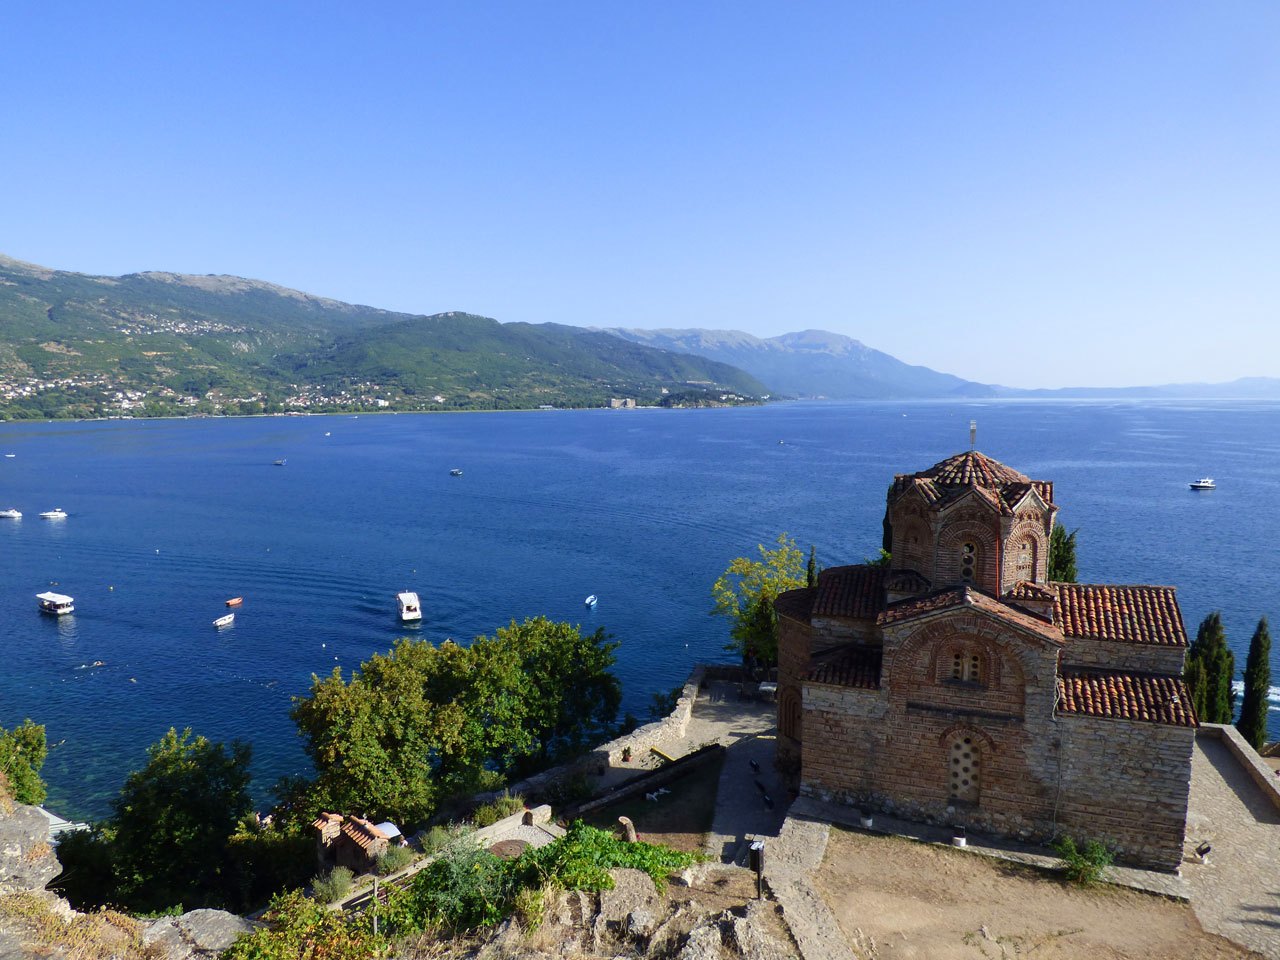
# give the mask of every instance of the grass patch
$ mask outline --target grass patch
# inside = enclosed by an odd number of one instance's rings
[[[142,941],[141,926],[132,918],[111,910],[74,916],[69,919],[53,912],[50,900],[31,893],[20,893],[0,897],[0,915],[14,927],[25,946],[34,948],[35,955],[58,953],[73,960],[143,960],[146,956]]]

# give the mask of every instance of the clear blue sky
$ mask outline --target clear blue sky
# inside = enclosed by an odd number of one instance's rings
[[[509,320],[594,325],[736,328],[764,336],[813,327],[842,332],[910,362],[984,381],[1020,386],[1119,385],[1280,373],[1280,5],[1267,2],[729,2],[141,3],[7,3],[1,11],[0,252],[53,267],[107,275],[153,269],[252,276],[344,300],[424,314],[457,308]]]

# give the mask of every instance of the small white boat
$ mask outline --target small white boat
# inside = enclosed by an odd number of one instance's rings
[[[586,598],[584,602],[587,607],[593,607],[597,604],[598,600],[596,595],[592,594]]]
[[[419,597],[415,592],[404,591],[397,594],[397,600],[400,618],[403,622],[422,620],[422,615]]]
[[[22,513],[16,509],[12,509],[0,510],[0,518],[14,519],[18,519],[22,518]]]
[[[218,618],[213,623],[214,628],[220,628],[232,625],[234,623],[235,615],[234,613],[230,613]]]
[[[460,469],[455,468],[450,470],[450,476],[462,476],[464,472]]]
[[[1204,477],[1190,483],[1189,487],[1194,490],[1207,490],[1216,489],[1215,480],[1211,477]]]
[[[55,615],[67,614],[74,611],[73,598],[69,596],[51,592],[36,594],[41,611]]]
[[[274,465],[283,466],[287,463],[286,459],[278,459],[274,461]]]
[[[8,454],[4,454],[5,458],[15,458],[17,454],[10,453],[6,453]]]
[[[39,515],[43,518],[52,519],[60,519],[65,518],[69,515],[60,508],[55,508],[52,510],[43,512]]]

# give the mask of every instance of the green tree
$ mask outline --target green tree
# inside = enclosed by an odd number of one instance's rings
[[[427,819],[446,795],[477,788],[488,774],[524,773],[553,763],[610,735],[621,697],[621,685],[611,672],[614,648],[601,629],[584,637],[576,627],[539,617],[497,629],[493,638],[480,636],[467,647],[401,639],[387,655],[375,655],[345,682],[339,669],[324,679],[314,678],[309,697],[296,698],[292,714],[318,773],[314,782],[295,781],[285,786],[287,815],[294,820],[312,817],[321,810],[358,811],[407,823]]]
[[[1255,749],[1260,749],[1267,740],[1267,721],[1270,681],[1270,653],[1271,643],[1267,619],[1264,615],[1260,620],[1251,639],[1246,661],[1243,684],[1244,688],[1240,716],[1236,723],[1237,728]]]
[[[0,774],[7,783],[8,792],[17,803],[34,805],[42,803],[46,796],[46,787],[39,774],[47,755],[45,726],[36,724],[28,718],[21,725],[9,730],[0,729]]]
[[[1048,576],[1049,581],[1073,583],[1077,581],[1076,550],[1076,539],[1078,528],[1068,534],[1062,525],[1056,523],[1051,533],[1049,553]]]
[[[773,663],[777,656],[776,622],[772,612],[772,604],[780,593],[805,586],[805,557],[785,532],[778,536],[778,549],[770,550],[758,544],[761,560],[754,561],[744,557],[735,558],[725,572],[711,587],[716,606],[711,614],[726,616],[733,622],[730,631],[733,641],[724,648],[737,651],[745,657],[749,652],[761,661]],[[768,606],[766,617],[762,606],[765,602]]]
[[[806,587],[813,587],[817,584],[818,568],[816,558],[816,548],[812,544],[806,573]]]
[[[1235,671],[1234,656],[1227,646],[1219,610],[1207,615],[1198,628],[1197,635],[1189,648],[1184,674],[1198,717],[1203,722],[1227,724],[1232,722],[1234,702],[1232,683]]]

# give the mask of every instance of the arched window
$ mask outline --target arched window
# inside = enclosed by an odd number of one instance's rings
[[[1015,561],[1016,579],[1026,581],[1035,581],[1035,566],[1036,560],[1034,544],[1028,539],[1020,542],[1017,546]]]
[[[949,758],[949,794],[952,799],[970,803],[978,803],[980,788],[980,750],[974,738],[969,736],[961,736],[952,741]]]
[[[959,578],[962,583],[975,583],[978,554],[977,544],[967,540],[961,546],[959,562]]]
[[[980,654],[955,651],[952,656],[951,680],[955,681],[977,683],[981,683],[981,667],[982,663]]]

